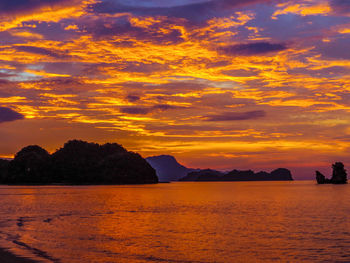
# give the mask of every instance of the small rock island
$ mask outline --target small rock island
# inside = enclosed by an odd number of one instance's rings
[[[158,178],[154,169],[139,154],[128,151],[123,147],[116,143],[108,143],[101,145],[78,140],[70,140],[64,144],[64,146],[51,154],[39,146],[33,145],[25,147],[16,154],[13,160],[6,160],[0,159],[0,184],[17,185],[44,185],[55,184],[78,185],[141,184],[149,184],[158,183]]]
[[[344,164],[341,162],[337,162],[332,165],[333,171],[331,179],[326,178],[321,172],[317,171],[316,172],[316,180],[318,184],[346,184],[347,182],[347,174],[345,169],[344,168]]]

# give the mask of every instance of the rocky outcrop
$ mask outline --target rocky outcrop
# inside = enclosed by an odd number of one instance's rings
[[[326,178],[321,172],[317,171],[316,172],[316,180],[318,184],[346,184],[347,182],[347,174],[345,169],[344,168],[344,164],[341,162],[336,162],[336,163],[332,165],[333,172],[332,175],[331,179]]]
[[[330,180],[325,178],[325,177],[321,172],[317,171],[316,172],[316,180],[318,184],[325,184],[327,179],[328,182]]]

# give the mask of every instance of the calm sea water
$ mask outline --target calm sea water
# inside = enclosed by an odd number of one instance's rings
[[[0,187],[0,246],[5,247],[18,254],[40,259],[44,262],[218,262],[267,262],[271,261],[292,262],[350,262],[350,185],[317,185],[309,180],[297,182],[263,182],[193,183],[189,182],[138,186],[93,186],[71,187],[60,186],[44,187]]]

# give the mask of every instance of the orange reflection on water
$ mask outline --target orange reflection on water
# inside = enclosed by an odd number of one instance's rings
[[[350,250],[349,224],[347,218],[350,199],[350,188],[346,186],[320,186],[312,182],[236,182],[232,183],[175,183],[144,186],[33,187],[5,187],[1,189],[1,214],[2,230],[8,241],[16,241],[11,245],[18,254],[35,255],[45,261],[76,262],[232,262],[307,261],[350,260],[350,256],[346,251]]]

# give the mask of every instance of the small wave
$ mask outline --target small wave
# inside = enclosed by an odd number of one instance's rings
[[[150,255],[132,254],[117,253],[115,252],[105,250],[101,250],[99,251],[95,251],[102,253],[111,257],[116,257],[130,260],[130,262],[132,262],[136,260],[140,260],[150,262],[160,262],[179,263],[208,263],[208,261],[188,260],[179,259],[163,258]]]
[[[21,247],[26,249],[33,253],[35,255],[41,258],[42,258],[52,261],[50,262],[59,263],[62,262],[58,259],[52,257],[46,253],[46,252],[36,248],[32,247],[29,245],[23,242],[17,240],[13,240],[12,242],[17,245],[21,246]]]

